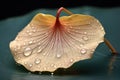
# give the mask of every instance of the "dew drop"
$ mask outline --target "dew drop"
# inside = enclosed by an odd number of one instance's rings
[[[55,66],[53,65],[55,64],[51,64],[51,67]]]
[[[33,32],[36,32],[36,29],[34,29]]]
[[[26,44],[27,43],[23,43],[24,47]]]
[[[52,75],[54,75],[53,71],[51,74]]]
[[[32,33],[30,32],[27,34],[32,35]]]
[[[84,32],[82,33],[86,35],[87,33],[88,32]]]
[[[27,62],[24,62],[25,65],[27,65]]]
[[[81,54],[84,54],[88,51],[86,49],[82,49],[80,50]]]
[[[40,49],[36,52],[40,53],[42,50]]]
[[[88,37],[86,36],[81,37],[83,38],[83,40],[87,41],[88,39]]]
[[[31,31],[28,30],[25,32],[29,33]]]
[[[61,54],[57,54],[57,58],[60,58],[61,56]]]
[[[45,68],[44,66],[44,70],[47,70],[46,66]]]
[[[35,59],[35,64],[39,64],[41,61],[40,59]]]
[[[102,27],[101,29],[103,32],[104,28],[101,26]]]
[[[29,63],[29,67],[32,67],[34,65],[30,64]]]
[[[33,29],[36,28],[32,26],[31,28]]]
[[[75,60],[71,59],[70,58],[70,62],[73,62]]]
[[[57,68],[56,64],[55,66],[54,64],[54,68]]]
[[[42,73],[43,72],[39,72],[40,76]]]
[[[26,48],[24,52],[24,56],[26,56],[26,57],[31,55],[31,48],[27,47],[29,48]]]
[[[29,44],[32,44],[33,42],[34,41],[29,41]]]

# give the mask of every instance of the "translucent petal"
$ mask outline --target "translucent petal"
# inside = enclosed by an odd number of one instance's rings
[[[104,30],[102,26],[98,20],[91,16],[78,14],[74,14],[70,16],[64,16],[60,18],[60,22],[62,27],[64,27],[64,29],[60,30],[62,29],[53,30],[53,29],[55,22],[55,17],[51,15],[41,14],[37,14],[33,19],[17,36],[15,40],[10,43],[10,48],[15,59],[17,63],[21,64],[27,68],[29,70],[34,72],[35,71],[48,71],[52,72],[59,68],[67,68],[69,67],[76,62],[82,60],[91,58],[95,49],[98,45],[99,43],[103,42],[104,38],[104,34],[105,34]]]

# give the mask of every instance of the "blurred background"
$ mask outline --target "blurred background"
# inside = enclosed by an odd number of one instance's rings
[[[103,8],[119,7],[120,5],[120,0],[1,0],[0,3],[0,20],[11,17],[16,16],[22,15],[27,13],[33,10],[43,8],[58,8],[62,6],[67,8],[84,6],[93,6]]]

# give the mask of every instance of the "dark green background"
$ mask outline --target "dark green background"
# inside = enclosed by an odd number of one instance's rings
[[[120,59],[119,55],[115,56],[111,55],[110,51],[107,46],[103,43],[98,46],[94,54],[92,59],[81,61],[75,64],[68,69],[60,69],[56,71],[55,72],[53,76],[46,72],[39,74],[38,72],[32,73],[31,73],[28,71],[22,66],[16,64],[11,54],[9,47],[9,42],[15,38],[18,32],[26,26],[36,14],[40,12],[54,15],[56,14],[57,9],[50,9],[52,10],[46,9],[38,9],[31,12],[21,16],[16,17],[12,17],[8,19],[1,20],[0,23],[0,80],[102,80],[119,80],[120,78]],[[86,7],[69,8],[73,13],[88,14],[93,16],[100,20],[100,21],[103,25],[105,29],[106,33],[105,37],[111,42],[118,52],[120,52],[120,7],[110,8],[100,8],[90,7],[84,6]],[[115,60],[112,65],[113,69],[112,70],[110,75],[109,73],[109,65],[112,58],[116,57]],[[61,15],[67,15],[63,13],[62,13]]]

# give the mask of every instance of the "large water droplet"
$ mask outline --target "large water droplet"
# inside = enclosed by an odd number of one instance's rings
[[[31,48],[27,47],[29,48],[26,48],[24,52],[24,56],[26,56],[26,57],[31,55],[32,51],[31,53]]]
[[[83,36],[82,39],[86,41],[88,40],[88,37],[87,36]]]
[[[85,54],[87,51],[87,50],[83,48],[83,49],[80,50],[81,54]]]
[[[41,61],[40,59],[35,59],[35,64],[39,64]]]

